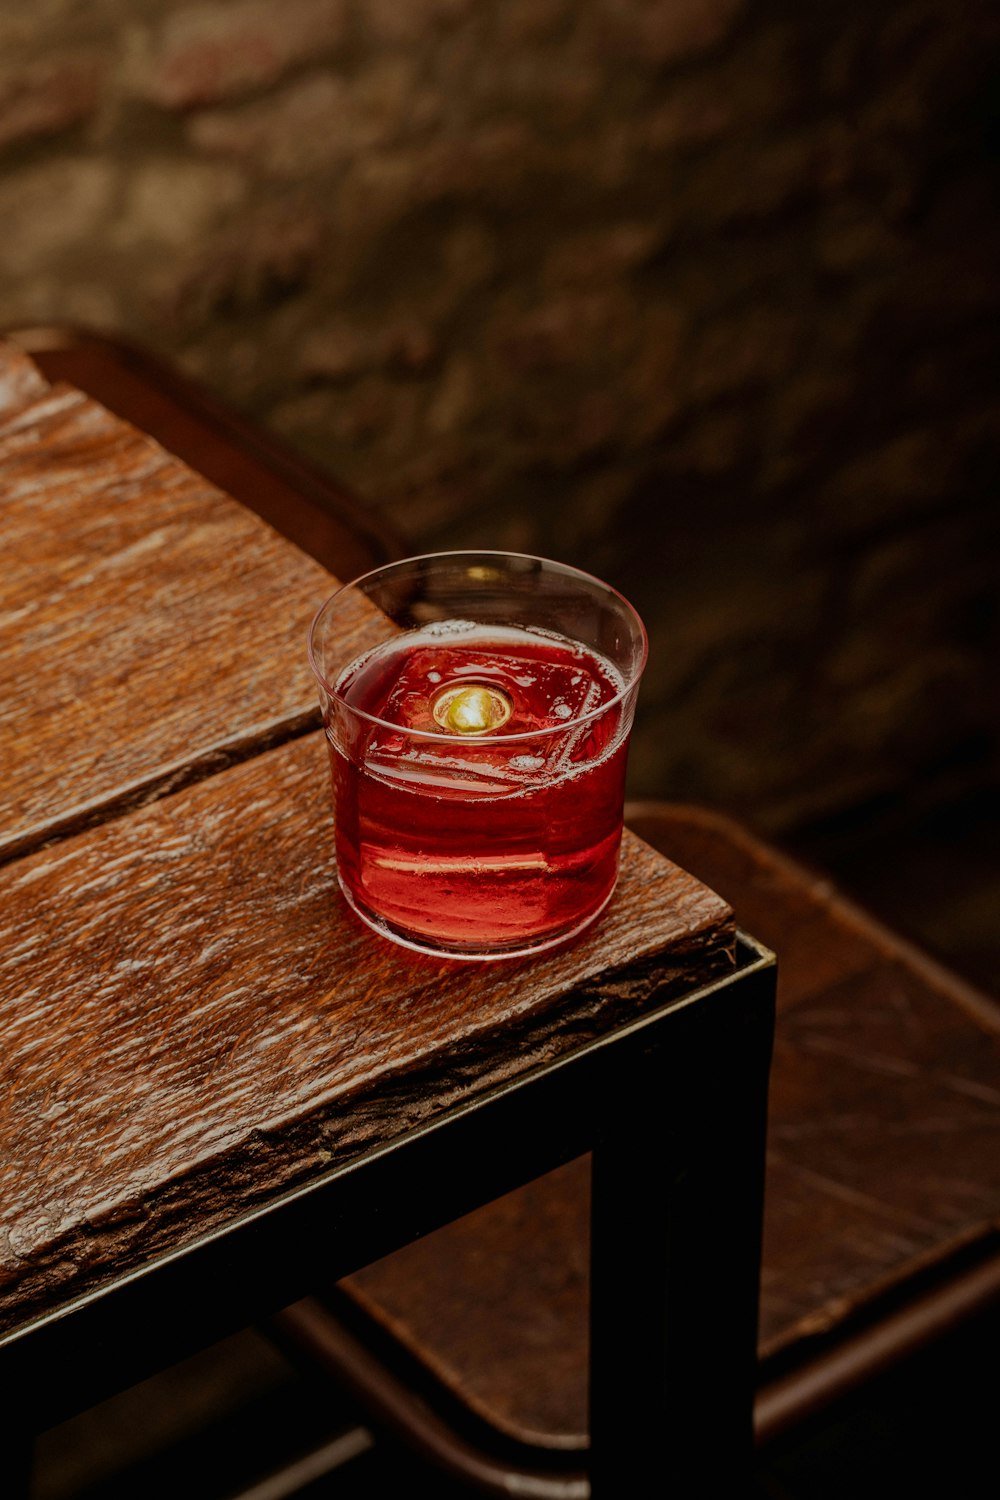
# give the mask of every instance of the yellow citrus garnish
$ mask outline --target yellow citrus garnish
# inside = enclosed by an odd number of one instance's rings
[[[434,718],[441,728],[463,735],[485,734],[503,725],[510,718],[512,706],[506,694],[499,690],[480,684],[453,684],[439,693],[433,707]]]
[[[493,725],[493,706],[492,697],[487,688],[471,686],[462,690],[452,699],[448,709],[447,720],[450,727],[460,733],[482,733],[488,731]]]

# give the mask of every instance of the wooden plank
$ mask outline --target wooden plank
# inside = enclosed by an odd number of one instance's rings
[[[335,889],[325,740],[315,733],[110,823],[11,864],[0,873],[0,1049],[5,1077],[0,1103],[0,1198],[5,1210],[0,1242],[0,1320],[8,1324],[137,1262],[417,1122],[636,1011],[662,985],[686,986],[732,967],[734,928],[730,909],[712,892],[629,836],[619,891],[601,921],[578,944],[555,956],[485,965],[432,960],[376,938],[348,911]]]
[[[406,554],[406,547],[384,517],[290,447],[144,348],[84,329],[55,325],[38,325],[6,332],[8,342],[29,353],[48,382],[64,381],[80,389],[146,434],[276,529],[279,533],[342,579],[351,579]]]
[[[145,436],[72,388],[40,386],[23,357],[0,344],[0,397],[6,392],[9,408],[0,418],[0,529],[4,546],[0,584],[0,860],[195,778],[318,722],[317,698],[304,651],[310,615],[337,584],[332,576]]]

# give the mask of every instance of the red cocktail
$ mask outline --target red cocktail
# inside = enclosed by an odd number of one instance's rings
[[[338,874],[347,900],[376,930],[417,947],[480,958],[532,951],[569,937],[594,918],[611,896],[617,873],[628,737],[646,642],[638,618],[611,589],[560,565],[500,554],[448,554],[394,565],[351,587],[389,612],[394,629],[378,631],[374,614],[368,623],[382,639],[341,666],[331,645],[339,594],[320,612],[312,636],[313,661],[322,685],[333,776]]]

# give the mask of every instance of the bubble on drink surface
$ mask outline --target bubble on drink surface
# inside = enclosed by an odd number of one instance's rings
[[[531,772],[543,769],[546,763],[543,756],[528,754],[519,754],[510,758],[509,765],[514,769]]]

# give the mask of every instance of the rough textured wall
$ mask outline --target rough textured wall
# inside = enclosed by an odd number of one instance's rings
[[[134,336],[168,355],[320,460],[399,522],[416,547],[474,543],[541,551],[589,566],[626,589],[646,614],[655,642],[632,768],[634,789],[707,799],[783,829],[897,790],[912,798],[995,758],[998,726],[995,315],[1000,224],[995,195],[997,18],[991,0],[850,0],[831,8],[768,0],[200,0],[41,0],[0,11],[0,323],[69,318]]]

